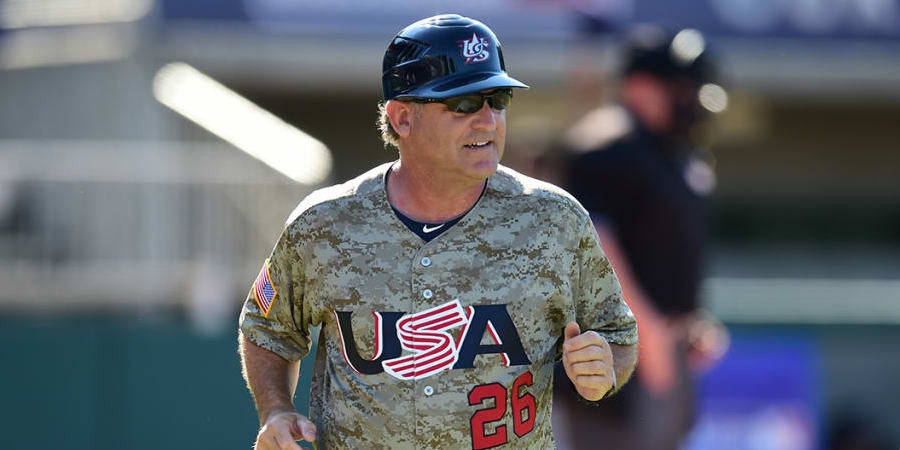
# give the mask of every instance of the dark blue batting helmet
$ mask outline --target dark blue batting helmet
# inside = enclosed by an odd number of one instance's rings
[[[383,96],[385,101],[397,98],[427,98],[440,99],[497,88],[527,88],[528,86],[507,74],[500,44],[495,34],[484,24],[476,20],[453,14],[430,17],[416,22],[403,29],[391,40],[383,58]]]

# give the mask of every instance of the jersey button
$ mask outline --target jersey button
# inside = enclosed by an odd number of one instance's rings
[[[431,265],[431,261],[429,257],[423,257],[421,260],[421,264],[422,266],[427,267]]]
[[[431,299],[433,296],[433,292],[429,289],[425,289],[422,294],[425,299]]]
[[[434,391],[433,387],[429,385],[424,387],[424,392],[426,396],[430,396],[433,395]]]

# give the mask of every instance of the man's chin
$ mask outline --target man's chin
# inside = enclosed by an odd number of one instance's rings
[[[482,162],[473,167],[472,173],[477,175],[478,178],[483,179],[491,177],[497,170],[499,162],[495,160],[493,161],[488,161]]]

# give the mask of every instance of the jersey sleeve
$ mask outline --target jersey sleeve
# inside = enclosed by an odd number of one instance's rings
[[[638,335],[636,323],[632,312],[626,303],[617,278],[608,259],[602,251],[598,236],[590,220],[586,220],[581,236],[578,250],[579,270],[576,294],[577,321],[582,330],[595,330],[609,342],[622,345],[632,345],[637,343]]]
[[[291,238],[290,225],[282,234],[268,258],[264,261],[259,273],[251,286],[241,312],[239,325],[242,332],[250,341],[279,355],[289,361],[297,361],[308,353],[310,344],[309,326],[303,305],[304,292],[303,275],[303,263]]]

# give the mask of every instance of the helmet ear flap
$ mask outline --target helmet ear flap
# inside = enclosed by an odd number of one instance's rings
[[[435,56],[427,55],[419,59],[407,61],[406,63],[399,64],[389,70],[384,74],[385,92],[386,98],[390,92],[392,94],[397,94],[401,93],[410,86],[422,85],[432,80],[447,76],[453,72],[453,63],[444,56]]]

